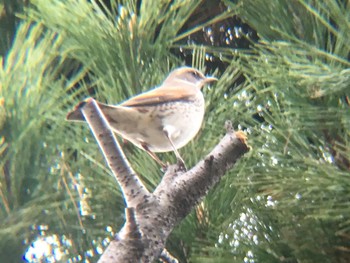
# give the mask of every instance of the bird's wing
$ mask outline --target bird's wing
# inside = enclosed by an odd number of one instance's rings
[[[166,87],[162,86],[141,94],[131,98],[119,105],[122,105],[120,106],[133,107],[151,105],[161,104],[165,102],[184,100],[190,100],[198,93],[198,88],[193,85],[180,83],[179,84],[170,86],[169,88],[168,84]]]

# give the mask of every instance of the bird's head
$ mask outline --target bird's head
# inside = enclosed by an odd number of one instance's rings
[[[196,87],[201,88],[205,85],[204,84],[212,82],[217,81],[217,78],[213,77],[208,77],[198,70],[194,68],[188,67],[182,67],[176,69],[172,71],[164,82],[164,83],[168,82],[170,83],[174,81],[174,82],[178,82],[178,81],[191,83],[193,85],[198,86]]]

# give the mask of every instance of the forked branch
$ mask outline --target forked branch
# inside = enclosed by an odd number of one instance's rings
[[[126,221],[124,226],[107,248],[101,257],[99,263],[153,262],[160,257],[164,260],[172,260],[177,261],[165,250],[165,243],[170,233],[179,222],[186,217],[195,206],[220,179],[249,149],[247,145],[245,135],[241,132],[234,132],[231,125],[227,123],[226,134],[210,153],[206,157],[190,170],[185,172],[176,165],[169,166],[162,180],[153,193],[149,193],[129,164],[111,130],[106,119],[94,99],[88,99],[79,106],[96,139],[108,164],[116,178],[122,190],[127,205],[126,212]]]

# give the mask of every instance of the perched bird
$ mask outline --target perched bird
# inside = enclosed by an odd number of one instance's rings
[[[217,80],[216,78],[204,76],[201,72],[194,68],[186,67],[182,67],[176,69],[171,72],[161,85],[151,90],[133,97],[118,105],[110,105],[99,103],[98,104],[109,123],[112,130],[123,138],[149,153],[151,157],[159,163],[162,167],[167,167],[158,157],[155,153],[174,151],[178,160],[185,166],[184,162],[177,150],[187,144],[199,131],[202,123],[205,110],[205,103],[201,88],[206,84]],[[84,117],[78,105],[74,110],[68,113],[67,120],[72,121],[84,121]]]

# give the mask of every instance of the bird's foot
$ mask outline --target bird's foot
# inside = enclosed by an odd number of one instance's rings
[[[186,172],[187,170],[187,168],[185,163],[183,159],[177,159],[177,165],[179,169],[178,171],[181,171]]]

